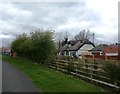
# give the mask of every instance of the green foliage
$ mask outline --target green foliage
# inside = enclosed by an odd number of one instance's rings
[[[73,72],[74,70],[74,63],[72,62],[68,62],[66,66],[67,72],[70,73],[68,72]]]
[[[16,37],[16,39],[12,42],[11,46],[13,50],[14,49],[15,52],[16,50],[17,54],[22,55],[20,45],[21,47],[21,44],[25,42],[27,38],[27,34],[24,33]]]
[[[120,64],[118,64],[114,62],[109,62],[105,64],[105,70],[107,74],[111,79],[111,80],[115,81],[119,80],[120,82],[120,74],[119,76],[120,72]]]
[[[61,60],[65,60],[69,61],[73,60],[73,58],[69,56],[61,56],[57,55],[56,58],[57,59]]]
[[[96,58],[93,63],[94,64],[93,68],[96,69],[98,69],[98,64]]]
[[[23,34],[18,36],[17,37],[12,43],[12,48],[18,55],[26,58],[39,63],[44,63],[46,59],[51,57],[51,55],[52,57],[55,51],[55,45],[52,39],[53,33],[48,30],[38,29],[40,30],[37,30],[33,32],[32,31],[28,37],[27,34]]]

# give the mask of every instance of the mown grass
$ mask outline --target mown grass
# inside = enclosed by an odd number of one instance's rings
[[[0,60],[2,60],[2,55],[0,55]]]
[[[64,74],[55,70],[49,68],[43,65],[39,65],[27,60],[19,58],[14,58],[7,56],[3,56],[2,58],[3,60],[8,62],[14,65],[27,75],[32,81],[40,91],[45,92],[104,92],[106,91],[101,88],[86,82],[77,78],[72,77],[69,75]]]

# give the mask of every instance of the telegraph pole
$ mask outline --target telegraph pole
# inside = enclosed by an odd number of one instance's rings
[[[93,32],[93,45],[94,43],[94,38],[95,34]]]

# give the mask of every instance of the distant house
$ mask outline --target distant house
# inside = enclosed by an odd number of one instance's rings
[[[106,44],[101,44],[97,45],[97,46],[90,50],[89,49],[90,54],[98,55],[102,55],[103,54],[103,50],[109,45]]]
[[[2,53],[5,54],[10,54],[10,52],[11,48],[9,47],[2,47]]]
[[[90,50],[89,51],[89,55],[94,55],[95,59],[96,58],[104,59],[104,49],[109,45],[105,44],[100,44],[98,45],[92,49]]]
[[[59,53],[57,54],[65,56],[69,56],[77,58],[82,58],[82,55],[85,55],[90,53],[87,51],[95,47],[93,43],[86,39],[86,40],[79,41],[75,40],[72,40],[68,42],[63,46],[59,49]]]
[[[115,44],[107,46],[104,50],[105,59],[107,60],[108,59],[117,59],[118,60],[119,59],[120,61],[120,44]]]

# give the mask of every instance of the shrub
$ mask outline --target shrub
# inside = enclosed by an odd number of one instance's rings
[[[119,76],[120,72],[120,64],[115,62],[108,62],[107,64],[106,62],[104,69],[105,67],[105,71],[110,79],[114,82],[114,85],[117,85],[117,80],[119,80],[120,82],[120,74]]]
[[[69,73],[73,71],[74,71],[74,66],[73,62],[68,62],[66,66],[67,72]]]
[[[47,58],[51,58],[55,52],[55,45],[52,39],[53,32],[52,34],[51,30],[46,30],[41,29],[37,30],[33,32],[32,31],[28,37],[27,34],[24,34],[17,36],[15,40],[13,41],[11,46],[14,51],[20,56],[24,57],[30,60],[40,63],[44,63]]]
[[[98,68],[98,63],[96,59],[95,59],[93,63],[93,65],[94,63],[93,68],[97,70]]]
[[[71,61],[73,58],[69,56],[57,56],[57,59],[64,60]]]

